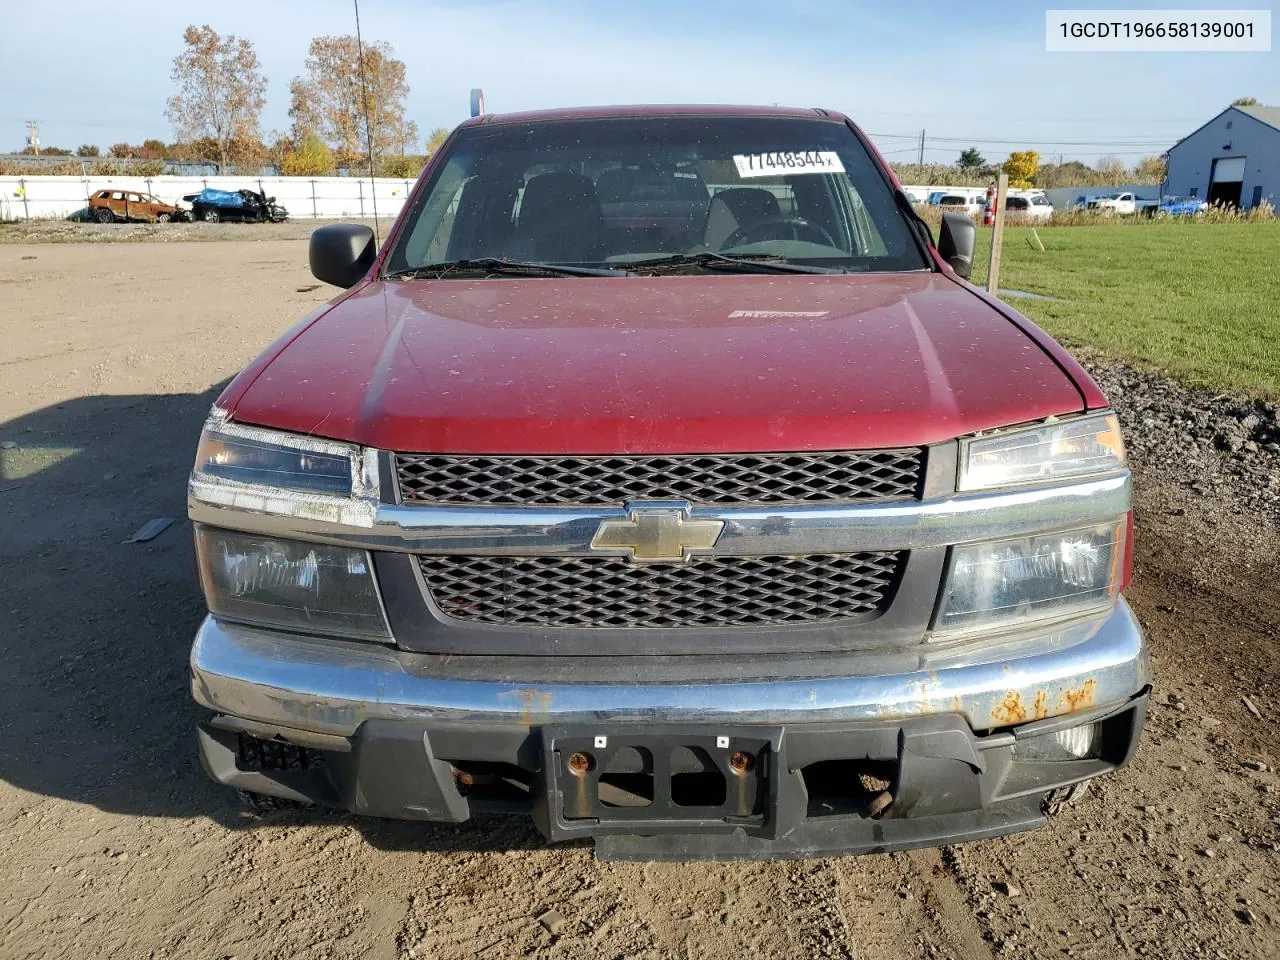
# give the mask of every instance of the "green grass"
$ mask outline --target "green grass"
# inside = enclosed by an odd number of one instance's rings
[[[1221,224],[1158,222],[1142,226],[1114,225],[1036,228],[1046,252],[1031,249],[1029,227],[1006,229],[999,286],[1062,298],[1064,303],[1010,298],[1008,302],[1070,347],[1084,344],[1116,357],[1157,366],[1183,382],[1212,389],[1233,388],[1268,397],[1280,397],[1280,223]],[[985,286],[992,231],[980,229],[973,281]]]

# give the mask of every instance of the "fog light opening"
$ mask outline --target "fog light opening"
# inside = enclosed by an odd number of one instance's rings
[[[1048,762],[1059,762],[1100,758],[1102,745],[1102,724],[1096,722],[1060,729],[1052,732],[1016,740],[1013,749],[1013,759]]]

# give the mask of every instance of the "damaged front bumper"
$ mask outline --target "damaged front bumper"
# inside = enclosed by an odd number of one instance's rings
[[[194,697],[215,714],[200,730],[201,760],[215,780],[244,790],[384,817],[460,822],[481,811],[527,812],[551,841],[594,836],[601,857],[657,859],[814,856],[948,843],[1011,832],[1044,823],[1043,800],[1055,790],[1117,768],[1130,759],[1144,722],[1149,670],[1143,634],[1121,600],[1107,615],[982,644],[866,657],[864,672],[800,679],[711,682],[593,682],[570,675],[554,682],[522,680],[518,658],[492,658],[486,673],[506,680],[476,679],[467,658],[438,658],[362,644],[290,635],[205,619],[191,653]],[[1080,755],[1057,758],[1033,745],[1087,726]]]

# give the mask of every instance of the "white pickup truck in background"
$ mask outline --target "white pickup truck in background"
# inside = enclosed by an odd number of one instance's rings
[[[1124,192],[1105,196],[1087,198],[1085,205],[1087,209],[1118,215],[1131,215],[1154,212],[1160,203],[1159,199],[1146,199],[1138,197],[1133,192]]]

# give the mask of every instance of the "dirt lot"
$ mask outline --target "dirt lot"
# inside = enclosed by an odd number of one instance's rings
[[[1240,451],[1196,443],[1194,425],[1180,426],[1176,391],[1153,405],[1147,381],[1110,371],[1134,446],[1138,480],[1139,561],[1131,599],[1152,638],[1158,693],[1139,759],[1040,832],[941,850],[831,860],[710,865],[598,864],[584,846],[547,850],[523,821],[485,820],[455,828],[363,820],[323,813],[244,818],[229,793],[207,782],[195,761],[184,658],[203,607],[192,580],[188,528],[182,520],[148,545],[120,542],[150,518],[184,516],[184,483],[200,424],[221,383],[285,327],[328,294],[306,273],[302,225],[284,238],[249,243],[0,244],[0,611],[5,668],[0,674],[0,958],[516,957],[693,958],[784,957],[1275,957],[1280,954],[1280,643],[1277,639],[1275,464],[1237,470]]]

